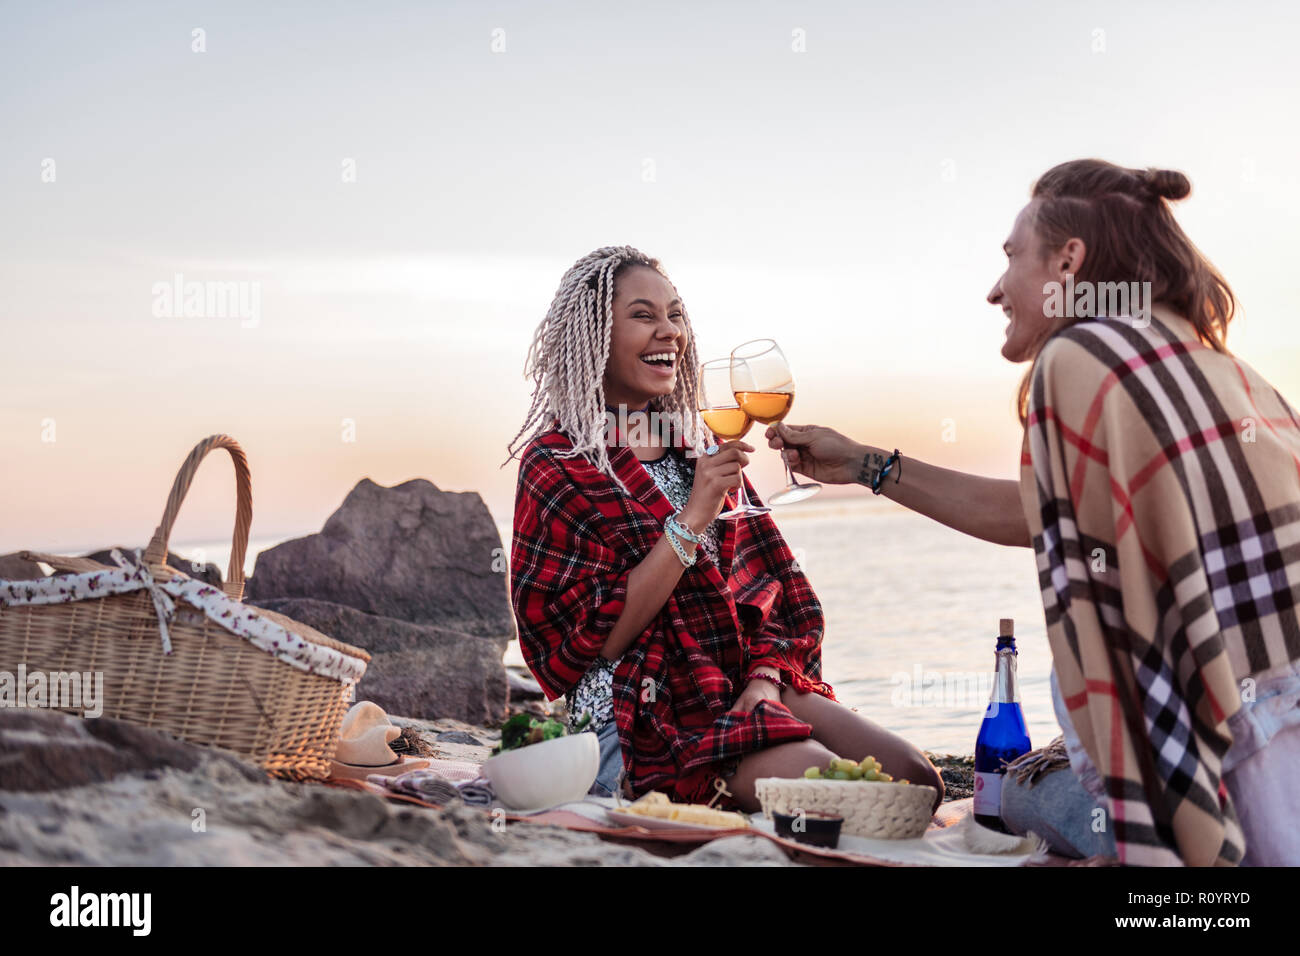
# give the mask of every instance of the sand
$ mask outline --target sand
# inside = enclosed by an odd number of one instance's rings
[[[607,842],[595,835],[536,824],[493,820],[484,810],[460,806],[438,811],[394,802],[366,793],[272,780],[226,756],[197,748],[199,757],[189,769],[173,766],[116,774],[107,780],[59,789],[22,792],[0,789],[0,865],[190,866],[195,865],[269,866],[378,865],[595,866],[793,865],[779,848],[761,837],[740,836],[717,840],[677,857],[662,857],[637,846]],[[406,721],[396,717],[393,722],[418,727],[423,739],[445,758],[481,762],[496,741],[496,731],[452,721]],[[42,733],[0,726],[0,754],[20,754],[23,740],[33,748],[49,746]],[[436,734],[457,729],[483,740],[483,746],[436,741]],[[67,724],[49,728],[67,734]]]

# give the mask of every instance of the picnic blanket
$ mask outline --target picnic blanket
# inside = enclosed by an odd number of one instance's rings
[[[941,806],[923,837],[909,840],[875,840],[843,835],[836,849],[806,845],[777,834],[773,825],[760,814],[751,815],[751,828],[745,830],[696,828],[672,830],[653,829],[610,822],[604,811],[617,805],[615,799],[589,796],[582,800],[533,813],[518,813],[496,808],[475,808],[486,814],[499,815],[509,822],[551,826],[598,835],[603,838],[636,843],[658,851],[666,848],[701,845],[719,839],[749,836],[768,840],[782,848],[794,862],[816,865],[901,866],[1108,866],[1109,861],[1097,858],[1077,862],[1050,852],[1034,837],[1023,838],[990,831],[974,823],[972,799],[952,801]],[[346,789],[363,790],[394,801],[440,810],[442,805],[389,789],[377,783],[344,779],[328,781],[325,785]]]
[[[1035,548],[1049,639],[1060,686],[1074,729],[1102,779],[1120,862],[1141,865],[1235,865],[1245,853],[1243,832],[1222,774],[1222,760],[1233,741],[1227,720],[1242,707],[1243,680],[1300,658],[1300,419],[1278,392],[1245,363],[1200,342],[1191,323],[1157,305],[1147,326],[1127,318],[1084,320],[1057,333],[1043,348],[1033,367],[1021,468],[1021,493]]]

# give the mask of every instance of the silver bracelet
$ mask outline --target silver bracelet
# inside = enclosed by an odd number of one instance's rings
[[[672,523],[670,518],[669,523],[665,525],[665,535],[674,551],[684,567],[691,567],[695,562],[695,555],[693,554],[688,556],[683,546],[678,540],[670,525]]]
[[[668,518],[667,525],[684,540],[697,544],[702,540],[702,536],[695,533],[679,520],[681,513],[680,509]]]

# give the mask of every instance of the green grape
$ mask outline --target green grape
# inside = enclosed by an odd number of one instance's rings
[[[841,780],[848,780],[849,776],[847,772],[840,770],[834,770],[829,775],[830,779]]]
[[[863,771],[858,765],[854,764],[845,772],[848,774],[849,779],[858,780],[863,777]]]
[[[822,771],[817,767],[808,767],[804,773],[804,777],[810,779],[818,779],[822,777]]]

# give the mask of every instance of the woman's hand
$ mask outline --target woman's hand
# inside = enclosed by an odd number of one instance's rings
[[[780,450],[792,469],[819,482],[838,484],[859,482],[866,457],[870,449],[827,427],[811,425],[791,425],[780,423],[768,428],[765,434],[772,448]]]
[[[770,681],[756,679],[750,681],[731,708],[731,712],[748,712],[753,710],[761,700],[769,700],[780,703],[780,690]]]
[[[749,462],[748,452],[753,452],[755,447],[738,440],[722,444],[714,455],[700,455],[696,460],[693,488],[683,512],[683,516],[694,532],[699,533],[721,512],[726,492],[738,489],[741,482],[741,471]]]

